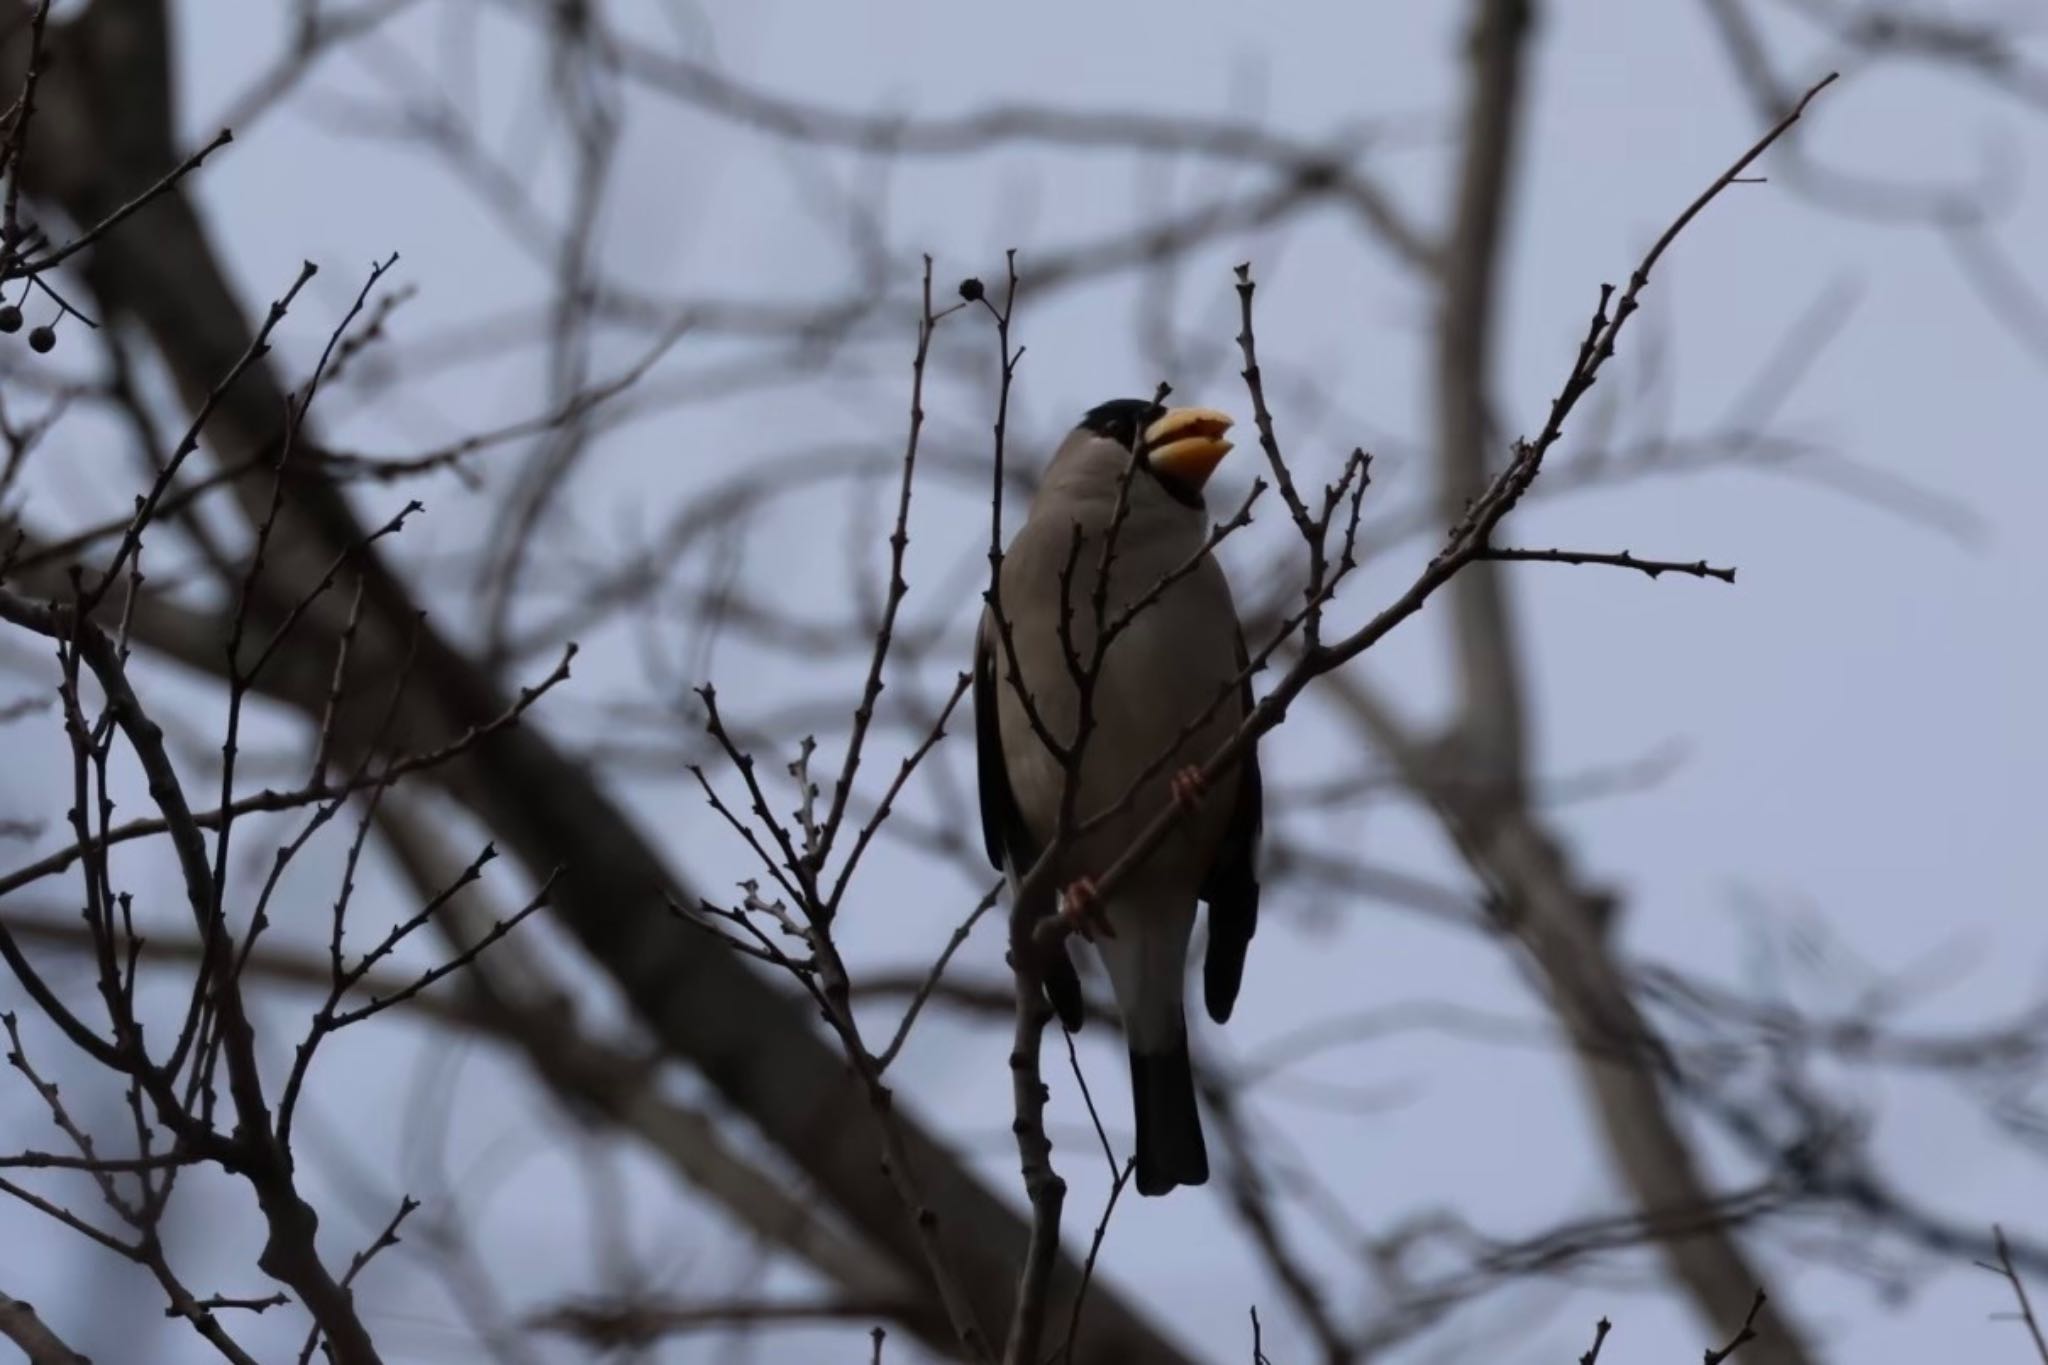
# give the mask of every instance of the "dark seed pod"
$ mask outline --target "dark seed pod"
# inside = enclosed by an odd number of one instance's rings
[[[0,333],[12,334],[17,332],[22,328],[24,319],[20,307],[10,304],[0,307]]]
[[[28,335],[28,341],[31,349],[38,353],[49,353],[53,348],[57,337],[53,328],[45,325],[31,329]]]
[[[985,292],[982,282],[978,278],[970,277],[961,282],[958,287],[958,291],[961,298],[970,303],[982,300]]]

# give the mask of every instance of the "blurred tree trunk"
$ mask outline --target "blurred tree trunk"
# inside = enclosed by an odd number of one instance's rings
[[[676,920],[667,905],[692,899],[660,855],[588,774],[530,726],[500,730],[436,776],[536,878],[563,867],[551,905],[667,1050],[699,1071],[813,1182],[909,1284],[926,1282],[909,1215],[879,1172],[873,1118],[837,1051],[812,1024],[808,1008]],[[50,33],[51,63],[41,83],[25,187],[42,206],[93,223],[159,179],[179,161],[167,0],[100,0]],[[181,188],[149,205],[96,245],[85,269],[105,326],[138,328],[159,353],[187,408],[196,413],[253,342],[252,314],[229,286],[215,241]],[[394,676],[410,650],[413,671],[401,714],[383,740],[393,750],[417,751],[445,743],[507,710],[511,681],[491,677],[423,616],[409,589],[372,550],[357,557],[366,600],[355,665],[371,676]],[[1020,1218],[907,1113],[903,1129],[955,1268],[991,1333],[1007,1318],[1027,1231]],[[337,487],[303,465],[291,477],[273,545],[270,597],[254,614],[274,623],[338,555],[363,541],[365,532]],[[261,360],[219,396],[205,435],[213,460],[226,467],[279,447],[286,404],[283,378]],[[266,691],[316,717],[324,700],[346,582],[301,624],[295,645],[264,678]],[[1183,1355],[1108,1284],[1096,1283],[1078,1358],[1092,1362],[1179,1361]],[[134,637],[199,669],[220,670],[227,634],[199,617],[141,610]],[[342,754],[367,742],[377,702],[366,696],[337,729]],[[956,1346],[944,1317],[930,1300],[907,1324],[937,1350]],[[4,68],[17,80],[25,59],[25,4],[12,0]],[[270,481],[266,468],[241,481],[238,495],[245,512],[261,517]],[[1064,1257],[1054,1283],[1058,1303],[1079,1285],[1079,1267]]]

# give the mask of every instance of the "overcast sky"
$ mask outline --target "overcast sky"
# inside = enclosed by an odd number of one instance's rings
[[[1571,804],[1557,814],[1585,868],[1626,895],[1629,951],[1814,1004],[1833,1003],[1785,947],[1833,940],[1879,972],[1929,961],[1939,981],[1912,1017],[1932,1027],[1995,1017],[2043,984],[2038,851],[2048,750],[2040,511],[2048,500],[2039,424],[2048,371],[1989,316],[1937,235],[1823,212],[1779,185],[1748,185],[1713,206],[1661,268],[1609,398],[1628,400],[1660,354],[1663,390],[1620,405],[1618,433],[1713,433],[1775,374],[1800,373],[1771,430],[1839,453],[1812,477],[1749,468],[1656,476],[1526,507],[1513,539],[1739,565],[1739,586],[1536,565],[1512,576],[1535,696],[1540,770],[1560,778],[1653,759],[1671,769],[1649,789]],[[642,33],[767,88],[854,110],[939,114],[1005,100],[1189,114],[1237,111],[1306,137],[1381,125],[1383,174],[1420,219],[1435,216],[1458,72],[1454,6],[1225,4],[1020,6],[745,4],[695,18],[646,0],[616,6]],[[545,274],[433,157],[349,133],[342,99],[381,94],[371,66],[401,51],[479,109],[495,147],[517,161],[548,72],[509,23],[399,22],[362,59],[338,58],[207,166],[195,189],[252,310],[312,258],[324,272],[281,352],[308,361],[373,259],[400,251],[397,279],[419,290],[391,327],[398,345],[545,298]],[[1514,431],[1539,426],[1602,281],[1620,281],[1646,244],[1758,131],[1695,5],[1579,0],[1552,8],[1540,35],[1504,287],[1499,412]],[[1318,1056],[1299,1075],[1370,1098],[1347,1111],[1275,1089],[1260,1115],[1369,1230],[1438,1201],[1505,1238],[1621,1199],[1561,1057],[1410,1032]],[[396,1027],[334,1048],[312,1161],[339,1252],[375,1231],[382,1192],[452,1190],[512,1303],[595,1286],[583,1245],[592,1196],[571,1122],[542,1115],[513,1065]],[[908,298],[922,250],[945,286],[1020,246],[1027,283],[1019,427],[1042,454],[1084,408],[1164,379],[1139,347],[1139,280],[1029,300],[1030,263],[1152,211],[1251,183],[1206,163],[1029,149],[903,165],[889,180],[882,231]],[[1230,264],[1255,262],[1268,370],[1329,400],[1279,421],[1302,466],[1325,478],[1354,442],[1383,452],[1387,513],[1406,505],[1427,420],[1425,295],[1343,218],[1329,214],[1197,252],[1172,282],[1171,317],[1210,348],[1233,335]],[[609,273],[681,295],[812,299],[846,283],[847,254],[818,213],[818,177],[854,201],[875,193],[873,161],[810,159],[635,95],[603,241]],[[824,368],[815,383],[677,408],[614,434],[550,529],[559,552],[593,551],[660,518],[730,466],[818,442],[900,443],[913,320],[904,313],[899,355]],[[1352,1007],[1438,999],[1534,1022],[1543,1014],[1499,948],[1372,904],[1291,902],[1267,916],[1228,1035],[1195,1025],[1225,1059]],[[1815,111],[1810,140],[1838,164],[1873,174],[1972,184],[1990,165],[2008,186],[1997,236],[2030,267],[2048,236],[2041,123],[1938,73],[1857,71]],[[1276,1289],[1259,1277],[1213,1187],[1120,1207],[1103,1256],[1107,1273],[1211,1359],[1248,1360],[1247,1307],[1260,1306],[1276,1363],[1313,1358]],[[1999,1284],[1966,1264],[1919,1267],[1899,1302],[1768,1241],[1762,1259],[1829,1360],[2023,1359]],[[2043,1186],[1950,1089],[1846,1079],[1876,1118],[1880,1156],[1950,1217],[2029,1226]],[[1575,1357],[1601,1312],[1617,1319],[1614,1361],[1683,1360],[1719,1334],[1654,1283],[1493,1297],[1429,1344],[1531,1362]],[[323,420],[345,447],[398,453],[541,406],[532,354],[457,368],[358,412],[335,393]],[[1004,1037],[936,1024],[904,1054],[904,1093],[1012,1192]],[[663,1287],[702,1294],[749,1283],[752,1266],[636,1151],[612,1153],[643,1264]],[[896,851],[876,863],[844,924],[863,964],[928,962],[979,887]],[[196,142],[285,39],[270,6],[179,3],[185,137]],[[823,493],[755,532],[749,582],[843,606],[848,536],[879,544],[878,514],[861,500]],[[917,504],[911,574],[915,618],[950,621],[965,665],[979,528],[973,490],[936,485]],[[141,1283],[18,1209],[0,1209],[0,1288],[49,1307]],[[708,891],[746,872],[678,772],[617,774],[637,818]],[[392,1359],[462,1359],[457,1317],[435,1285],[396,1260],[371,1272],[387,1280]],[[1427,823],[1378,808],[1303,832],[1364,843],[1373,861],[1461,883]],[[632,641],[616,631],[590,638],[559,725],[587,735],[599,703],[648,693]],[[1065,1075],[1053,1087],[1070,1237],[1086,1238],[1108,1183]],[[1269,785],[1372,762],[1311,709],[1264,749]],[[1447,674],[1427,617],[1365,662],[1418,715],[1435,709]],[[483,543],[493,501],[446,487],[398,557],[438,565]],[[46,515],[126,497],[130,466],[80,429]],[[715,677],[745,711],[819,684],[726,649]],[[0,774],[0,817],[34,814],[62,756],[47,734]],[[979,454],[989,414],[977,387],[946,382],[933,400],[933,440]],[[451,1096],[444,1172],[423,1171],[400,1111],[421,1084]],[[1385,601],[1429,553],[1418,540],[1372,564],[1343,600],[1352,615]],[[1097,1035],[1081,1053],[1110,1120],[1123,1125],[1122,1059]],[[758,1348],[758,1360],[863,1358],[862,1331]],[[1351,1309],[1369,1294],[1305,1221],[1334,1304]],[[1244,575],[1288,534],[1273,509],[1225,558]],[[940,348],[963,365],[994,341],[965,314],[941,330]],[[1249,414],[1227,362],[1182,397]],[[459,634],[475,608],[460,573],[427,594]],[[188,1332],[164,1329],[147,1358],[169,1365],[208,1358]],[[663,365],[691,373],[726,354],[684,338]],[[558,204],[561,160],[535,155],[530,192]],[[1252,462],[1228,461],[1211,504],[1241,497]],[[1785,69],[1804,75],[1822,55],[1788,28]],[[1799,327],[1814,316],[1843,318],[1816,358]],[[140,1359],[82,1325],[78,1343],[102,1360]],[[999,934],[978,935],[966,967],[998,970]],[[619,337],[599,368],[627,365],[649,339]],[[365,895],[408,898],[380,865]],[[724,1359],[705,1337],[663,1358]],[[254,1271],[199,1285],[252,1293]],[[204,720],[204,692],[164,680]]]

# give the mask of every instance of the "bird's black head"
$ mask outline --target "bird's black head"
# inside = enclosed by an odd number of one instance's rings
[[[1144,428],[1167,410],[1152,399],[1121,398],[1103,403],[1089,410],[1081,419],[1080,427],[1114,442],[1127,449],[1134,449]]]
[[[1223,437],[1233,423],[1226,413],[1202,407],[1167,408],[1156,400],[1125,398],[1103,403],[1085,413],[1078,428],[1135,455],[1137,467],[1177,502],[1199,511],[1203,505],[1202,489],[1213,469],[1233,446]]]

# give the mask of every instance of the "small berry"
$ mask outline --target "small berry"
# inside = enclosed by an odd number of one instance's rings
[[[970,303],[983,300],[985,291],[982,283],[978,278],[970,277],[963,280],[958,287],[958,291],[961,298]]]
[[[28,341],[31,349],[38,353],[47,353],[53,349],[56,339],[56,334],[52,328],[46,325],[33,328],[28,335]]]
[[[18,332],[23,325],[23,316],[19,307],[9,304],[0,307],[0,333],[12,334]]]

